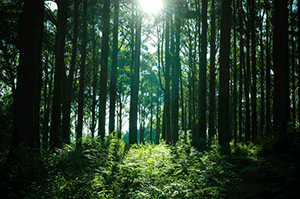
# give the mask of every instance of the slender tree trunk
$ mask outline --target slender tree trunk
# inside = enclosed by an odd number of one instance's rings
[[[192,120],[193,122],[192,116],[193,118],[193,89],[192,91],[193,85],[193,63],[192,46],[192,38],[190,32],[190,27],[188,27],[189,45],[188,43],[189,49],[189,71],[188,75],[189,83],[188,82],[189,88],[189,102],[191,103],[188,103],[189,116],[188,123],[188,129],[190,130],[192,129],[194,124],[193,124]]]
[[[220,24],[221,29],[220,60],[220,82],[219,105],[219,115],[218,119],[219,119],[218,123],[219,131],[218,129],[219,135],[219,142],[221,146],[223,153],[226,154],[230,153],[230,144],[229,146],[230,138],[230,127],[228,114],[229,110],[229,64],[230,60],[229,56],[230,48],[230,40],[231,18],[231,0],[223,0],[222,3],[221,26]]]
[[[121,93],[120,91],[119,100],[120,100],[119,103],[120,104],[119,107],[119,126],[118,137],[120,140],[122,133],[121,135],[122,131],[122,105],[123,107],[121,97]]]
[[[239,131],[239,141],[242,142],[243,138],[244,129],[243,128],[243,94],[243,76],[244,78],[243,69],[245,68],[244,57],[244,50],[243,37],[243,33],[244,27],[242,19],[243,19],[242,4],[242,0],[239,0],[239,17],[240,35],[240,63],[239,70],[240,68],[239,91]],[[244,71],[245,73],[245,70]]]
[[[61,141],[61,114],[62,92],[62,81],[65,77],[64,70],[65,65],[64,64],[65,41],[67,22],[68,10],[68,6],[69,0],[57,0],[58,10],[58,18],[56,38],[56,44],[55,60],[56,58],[55,65],[54,88],[53,98],[52,115],[51,117],[52,119],[50,134],[50,148],[61,147],[62,142]]]
[[[271,101],[270,103],[271,97],[270,98],[271,91],[271,87],[270,68],[270,48],[269,29],[269,3],[267,0],[265,1],[266,7],[266,88],[267,86],[266,91],[266,135],[268,138],[271,134]]]
[[[87,35],[87,0],[84,0],[83,15],[83,37],[82,42],[81,61],[80,80],[80,89],[79,93],[78,114],[78,122],[77,126],[76,143],[80,146],[81,146],[82,140],[83,120],[83,116],[84,96],[84,91],[85,85],[84,87],[85,75],[85,67],[86,55]]]
[[[152,141],[153,126],[153,103],[152,96],[152,92],[150,92],[150,143],[152,143],[153,139]]]
[[[264,89],[264,76],[265,72],[264,61],[264,53],[263,36],[263,21],[261,22],[260,33],[260,41],[261,47],[260,45],[261,57],[261,84],[261,106],[260,123],[261,121],[260,128],[260,138],[262,138],[264,132],[265,114],[265,105],[264,98],[265,100]]]
[[[250,29],[251,28],[247,27],[246,32],[246,45],[247,51],[246,55],[247,61],[245,73],[245,89],[246,107],[246,123],[245,142],[249,142],[250,140],[251,127],[250,118],[250,104],[249,93],[250,87],[249,89],[249,84],[251,80],[250,75]],[[247,17],[248,22],[249,21],[249,17]]]
[[[256,44],[255,25],[255,0],[251,0],[251,2],[249,2],[251,5],[250,10],[251,38],[251,44],[252,50],[251,48],[252,62],[252,91],[251,98],[252,116],[252,140],[255,141],[257,133],[257,121],[256,94],[256,80],[257,82],[256,73]]]
[[[179,129],[178,125],[179,121],[179,80],[181,71],[180,54],[180,33],[181,19],[181,15],[180,13],[182,4],[178,1],[175,6],[176,13],[175,16],[175,26],[176,30],[175,37],[176,41],[175,46],[175,62],[174,66],[175,66],[174,74],[173,84],[172,88],[174,96],[173,101],[174,99],[174,104],[172,108],[173,122],[173,129],[172,134],[173,139],[172,139],[174,143],[178,141],[178,133]]]
[[[187,134],[186,133],[186,108],[184,102],[184,95],[183,91],[184,93],[183,82],[182,72],[181,70],[180,77],[180,83],[181,93],[180,91],[181,95],[181,117],[182,131],[185,141],[186,141]]]
[[[95,34],[96,36],[95,29],[95,19],[93,19],[92,22],[93,41],[93,59],[92,57],[93,63],[93,84],[92,105],[92,118],[91,131],[91,135],[93,139],[95,137],[96,119],[96,106],[97,102],[96,98],[97,92],[97,84],[98,80],[97,75],[98,69],[97,71],[97,66],[96,59],[97,61],[96,52],[96,47],[98,46],[96,43],[96,39]]]
[[[159,144],[160,132],[160,119],[159,115],[160,109],[160,99],[159,101],[160,97],[160,89],[158,89],[157,100],[157,106],[156,121],[156,142],[154,143]]]
[[[203,143],[206,141],[206,92],[207,94],[206,87],[206,72],[207,58],[206,60],[207,52],[207,26],[208,28],[207,19],[207,0],[203,0],[202,3],[202,33],[200,37],[201,37],[201,42],[199,38],[199,45],[201,44],[201,52],[199,51],[200,62],[199,71],[199,81],[200,79],[199,86],[199,109],[200,107],[199,116],[199,137]]]
[[[234,39],[233,43],[234,49],[234,61],[233,65],[234,69],[233,73],[234,77],[233,80],[234,78],[233,99],[233,112],[232,110],[233,116],[233,125],[234,133],[233,131],[234,137],[234,144],[236,147],[237,143],[237,106],[237,51],[236,34],[236,13],[237,5],[236,0],[234,0],[234,5],[233,26],[234,31],[233,35]]]
[[[294,13],[292,8],[293,6],[293,2],[292,0],[290,1],[291,9],[291,17],[292,15],[291,22],[291,43],[292,47],[291,52],[291,58],[292,76],[292,90],[291,88],[292,94],[292,115],[291,120],[294,127],[295,127],[296,119],[296,97],[295,93],[296,88],[295,81],[295,61],[295,50],[294,33]]]
[[[215,52],[216,47],[215,43],[216,39],[216,32],[215,8],[215,0],[212,0],[211,9],[211,40],[210,47],[211,45],[210,64],[210,89],[209,108],[209,139],[212,140],[216,132],[215,127],[215,118],[216,114],[215,111],[216,107],[215,89],[216,85],[215,80],[215,56],[216,50]]]
[[[52,91],[52,85],[53,75],[54,71],[52,66],[50,74],[50,79],[48,82],[48,76],[49,76],[48,72],[46,72],[46,79],[44,92],[45,104],[45,110],[43,126],[42,134],[42,147],[47,150],[49,146],[49,127],[50,109],[50,102]],[[46,71],[49,71],[48,70],[48,64],[46,64]],[[47,87],[47,86],[49,86],[48,90]]]
[[[171,143],[171,138],[170,119],[170,48],[169,44],[170,38],[170,31],[169,33],[170,27],[170,21],[171,17],[170,13],[167,12],[166,15],[166,27],[165,31],[166,37],[165,53],[166,59],[165,57],[166,62],[165,71],[165,91],[164,95],[165,109],[165,125],[166,137],[166,141],[168,144]]]
[[[66,81],[67,81],[65,85],[65,91],[66,93],[64,97],[63,108],[62,129],[62,137],[63,143],[69,144],[70,142],[71,128],[71,103],[73,96],[73,83],[75,67],[76,63],[77,54],[77,50],[78,30],[78,21],[79,11],[78,13],[79,5],[79,0],[75,0],[74,3],[74,29],[72,47],[71,63],[69,75]]]
[[[136,42],[135,45],[135,58],[134,62],[135,64],[133,73],[133,77],[131,81],[131,97],[130,102],[129,131],[129,144],[133,144],[137,143],[137,118],[138,106],[138,102],[139,94],[138,96],[139,87],[140,67],[140,60],[141,40],[141,35],[142,17],[140,13],[138,13],[137,18]]]
[[[13,141],[14,141],[13,145],[16,147],[23,141],[30,146],[39,150],[40,142],[40,106],[42,82],[42,64],[41,55],[44,24],[44,1],[32,2],[34,1],[25,0],[24,3],[22,13],[20,19],[20,30],[19,34],[20,42],[20,51],[17,82],[16,97],[16,109],[14,133]],[[31,12],[33,7],[35,8],[35,12]]]
[[[102,41],[102,49],[101,62],[100,83],[100,96],[99,113],[98,132],[98,136],[100,136],[102,140],[104,140],[105,134],[105,129],[106,109],[107,89],[108,68],[109,45],[109,38],[110,28],[109,30],[110,22],[109,24],[110,18],[110,0],[104,0],[103,11],[102,15],[103,23],[102,34],[103,32]]]
[[[278,136],[279,142],[283,144],[287,144],[287,128],[289,104],[289,98],[288,94],[289,82],[288,65],[288,61],[287,57],[288,53],[288,19],[287,0],[275,0],[274,5],[274,21],[277,21],[274,24],[274,117],[275,131]]]
[[[110,103],[109,122],[109,132],[112,133],[115,129],[115,109],[117,86],[118,70],[117,72],[118,54],[118,36],[119,16],[119,0],[114,0],[115,11],[114,16],[113,38],[113,49],[112,62],[111,75],[110,94]]]

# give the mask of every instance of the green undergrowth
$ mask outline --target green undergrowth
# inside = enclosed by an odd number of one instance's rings
[[[293,173],[296,166],[290,163],[283,162],[276,166],[276,158],[267,158],[262,155],[263,148],[253,144],[246,145],[242,144],[235,146],[231,145],[231,155],[221,155],[219,144],[213,143],[210,148],[201,152],[191,146],[190,141],[179,140],[175,145],[168,145],[164,142],[156,145],[150,143],[128,146],[121,140],[112,137],[103,142],[89,138],[84,139],[82,147],[76,148],[74,144],[66,145],[62,149],[58,149],[53,153],[42,151],[39,158],[25,157],[26,150],[19,154],[19,164],[11,165],[5,176],[7,180],[1,183],[0,191],[5,191],[6,195],[0,195],[9,198],[128,198],[275,198],[282,195],[293,195],[296,191],[291,184],[298,181]],[[28,159],[35,162],[34,169]]]

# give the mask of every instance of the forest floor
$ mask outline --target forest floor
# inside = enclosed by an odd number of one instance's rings
[[[112,139],[103,143],[97,140],[85,139],[82,148],[78,149],[73,145],[68,145],[52,154],[42,151],[41,156],[37,158],[32,156],[24,149],[12,162],[0,167],[0,198],[113,198],[290,198],[299,194],[299,172],[296,167],[299,161],[287,155],[276,153],[270,153],[253,144],[248,145],[240,144],[232,148],[231,155],[221,155],[217,144],[212,144],[209,149],[200,151],[180,140],[176,145],[170,146],[163,143],[156,145],[147,143],[143,145],[134,145],[129,148],[122,140]],[[35,162],[34,167],[31,162]]]

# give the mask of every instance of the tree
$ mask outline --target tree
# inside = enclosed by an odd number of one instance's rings
[[[270,31],[269,24],[269,8],[270,6],[268,1],[266,0],[265,0],[266,12],[266,110],[266,135],[267,137],[270,136],[271,132],[271,87],[270,68],[270,48],[269,29]]]
[[[251,40],[251,47],[252,47],[251,51],[252,59],[251,57],[252,63],[252,90],[251,97],[252,117],[252,140],[255,140],[257,132],[257,119],[256,100],[256,91],[257,87],[256,80],[257,82],[256,73],[256,44],[255,25],[255,0],[248,1],[249,2],[250,6],[250,12]]]
[[[78,122],[77,126],[76,143],[79,145],[77,146],[81,146],[82,140],[83,119],[83,112],[84,100],[84,96],[85,82],[84,84],[85,78],[85,68],[86,62],[85,64],[86,59],[86,55],[87,35],[87,0],[84,0],[83,15],[83,34],[82,43],[81,60],[80,79],[80,86],[79,97],[78,110]]]
[[[40,141],[40,133],[39,129],[40,123],[40,115],[39,117],[40,109],[41,94],[42,80],[42,70],[41,53],[43,36],[44,22],[44,1],[32,2],[34,1],[24,0],[23,10],[20,19],[20,30],[19,34],[20,42],[20,52],[17,83],[16,98],[16,113],[15,118],[16,120],[14,130],[16,136],[13,144],[16,146],[23,141],[30,146],[39,149]],[[31,12],[33,7],[35,8],[35,12]]]
[[[237,144],[237,111],[236,113],[237,107],[237,49],[236,36],[236,15],[237,5],[237,1],[233,1],[234,3],[233,23],[233,32],[234,30],[233,37],[234,52],[233,73],[233,82],[234,86],[233,91],[233,101],[232,105],[233,123],[233,131],[234,137],[233,135],[235,147]]]
[[[230,129],[228,113],[229,111],[229,65],[230,57],[229,59],[230,45],[230,40],[231,18],[231,0],[223,0],[222,2],[221,23],[220,27],[221,31],[220,55],[220,76],[219,107],[218,126],[219,138],[219,142],[221,146],[222,150],[224,154],[230,153],[230,148],[229,144],[230,140]]]
[[[274,25],[274,73],[274,118],[275,132],[278,139],[279,143],[283,144],[287,144],[287,129],[289,104],[288,87],[289,89],[288,56],[288,19],[287,0],[275,0],[274,5],[274,21],[277,21]]]
[[[62,144],[60,140],[61,136],[61,120],[62,86],[62,81],[65,77],[64,76],[64,66],[65,68],[64,62],[65,42],[67,22],[68,10],[68,6],[69,0],[57,0],[58,12],[58,17],[57,28],[56,39],[55,62],[55,66],[54,85],[53,102],[51,119],[52,119],[51,127],[50,132],[50,148],[58,147]]]
[[[140,68],[140,60],[141,40],[142,16],[138,5],[136,20],[135,50],[134,63],[134,68],[132,72],[130,73],[132,74],[131,81],[131,89],[130,108],[130,112],[129,121],[130,119],[129,128],[129,143],[132,144],[137,143],[137,121],[138,103],[139,93],[138,95],[139,89]]]
[[[109,38],[110,28],[109,30],[110,22],[109,24],[110,18],[110,0],[104,0],[103,10],[102,15],[103,20],[102,33],[103,33],[102,40],[102,49],[101,62],[100,83],[100,96],[99,113],[98,132],[98,136],[100,136],[104,141],[105,131],[105,127],[106,109],[107,89],[107,81],[108,73],[107,75],[108,66],[109,46]]]
[[[199,42],[201,41],[201,51],[199,51],[200,62],[199,71],[199,80],[200,78],[199,87],[199,106],[200,110],[199,117],[200,115],[199,122],[199,138],[204,141],[206,140],[206,92],[207,94],[206,87],[206,67],[207,59],[206,61],[207,51],[207,26],[208,28],[207,19],[207,0],[203,0],[205,1],[202,1],[202,32],[201,36],[202,36],[201,40],[199,38]],[[200,23],[200,18],[199,21]],[[200,30],[199,33],[200,35]]]
[[[243,18],[242,5],[242,0],[239,0],[239,20],[240,38],[240,53],[239,61],[240,59],[239,68],[240,75],[239,82],[239,123],[239,140],[241,143],[242,139],[242,135],[244,131],[243,128],[243,87],[243,78],[245,75],[243,74],[243,70],[245,74],[244,51],[244,46],[243,37],[244,27],[242,19]]]
[[[70,65],[70,69],[68,77],[66,77],[66,81],[64,85],[65,94],[64,98],[63,107],[62,130],[62,139],[63,143],[69,144],[70,142],[70,138],[71,130],[70,125],[71,127],[71,104],[73,93],[73,85],[75,66],[76,65],[77,51],[78,29],[78,24],[79,10],[78,12],[79,6],[79,0],[75,0],[74,3],[74,24],[73,31],[72,50],[71,61]]]
[[[117,78],[118,70],[117,72],[118,56],[118,38],[119,18],[119,0],[114,0],[115,11],[114,16],[113,38],[113,48],[112,63],[111,74],[110,93],[110,98],[109,127],[109,131],[110,133],[114,131],[115,127],[115,112],[117,84]]]
[[[245,83],[245,89],[246,107],[246,119],[245,138],[245,142],[249,142],[251,137],[251,129],[250,124],[251,126],[250,119],[250,102],[249,95],[250,85],[249,85],[251,80],[250,75],[250,30],[249,25],[246,29],[246,50],[247,48],[246,59],[247,61],[245,67],[244,65]],[[249,5],[247,8],[248,12],[249,10]],[[249,23],[249,16],[247,19]]]
[[[179,80],[181,71],[180,54],[180,36],[181,16],[181,8],[182,6],[181,1],[177,1],[175,7],[176,11],[175,18],[176,33],[175,34],[176,39],[175,54],[175,62],[173,78],[172,83],[173,98],[172,115],[172,123],[173,127],[172,132],[172,141],[174,142],[178,141],[178,133],[179,127],[178,129],[179,107]]]

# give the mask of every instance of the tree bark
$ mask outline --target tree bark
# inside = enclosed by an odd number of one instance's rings
[[[78,115],[78,122],[77,127],[76,142],[78,146],[81,146],[82,141],[83,121],[83,115],[84,97],[84,93],[85,85],[84,87],[85,75],[85,67],[86,55],[87,35],[87,0],[84,0],[83,15],[83,37],[82,42],[81,61],[80,80],[80,88],[79,92]]]
[[[235,0],[234,1],[233,0],[234,4],[233,23],[233,30],[234,28],[233,39],[234,53],[233,74],[234,83],[233,92],[233,106],[232,110],[233,116],[233,130],[234,137],[233,135],[234,140],[234,144],[236,147],[237,143],[237,105],[237,52],[236,33],[236,14],[237,4]]]
[[[169,46],[170,38],[170,21],[171,17],[170,13],[166,12],[166,16],[165,41],[166,42],[165,47],[165,71],[165,90],[164,94],[165,112],[165,125],[166,139],[166,143],[171,143],[171,139],[170,118],[170,44]]]
[[[142,18],[141,13],[138,11],[136,28],[137,26],[136,33],[135,51],[134,64],[135,62],[134,67],[133,76],[131,80],[131,93],[130,106],[129,127],[129,144],[133,144],[137,143],[137,118],[138,108],[139,88],[140,68],[140,60],[141,40],[141,36]]]
[[[246,32],[246,45],[247,51],[246,56],[247,60],[246,69],[244,70],[245,74],[245,89],[246,107],[246,118],[245,137],[245,142],[249,142],[250,140],[251,133],[250,112],[250,104],[249,93],[250,87],[249,89],[249,84],[251,80],[250,75],[250,29],[251,28],[247,27]],[[249,16],[247,20],[249,21]],[[249,11],[249,8],[248,9]]]
[[[75,0],[74,3],[74,29],[72,47],[71,64],[68,78],[66,78],[66,83],[64,88],[66,93],[64,97],[63,109],[62,128],[62,137],[63,143],[69,144],[70,142],[71,128],[71,102],[74,94],[73,93],[73,83],[75,67],[76,63],[77,54],[77,50],[78,30],[78,22],[79,10],[78,12],[79,6],[79,0]]]
[[[229,56],[230,48],[230,40],[231,18],[231,0],[223,0],[222,3],[221,26],[220,24],[221,29],[221,33],[220,56],[220,82],[219,105],[219,113],[218,122],[219,142],[221,146],[223,154],[227,154],[230,153],[230,144],[229,146],[230,138],[230,127],[228,114],[229,110],[229,64],[230,60]]]
[[[110,94],[110,98],[109,127],[109,132],[112,133],[115,129],[115,109],[117,89],[117,83],[118,73],[117,69],[118,59],[118,37],[119,17],[119,0],[114,0],[115,11],[114,16],[113,38],[113,49],[112,62],[111,75]]]
[[[23,141],[31,147],[39,149],[40,143],[40,104],[41,98],[42,76],[42,64],[41,55],[44,24],[44,1],[34,1],[25,0],[20,20],[20,30],[19,34],[20,42],[20,51],[17,82],[16,97],[16,109],[14,133],[15,137],[13,137],[13,145],[17,147]],[[32,7],[36,8],[34,12],[32,12]]]
[[[102,34],[103,32],[102,41],[102,49],[101,62],[100,83],[100,97],[99,112],[98,133],[98,137],[99,135],[102,140],[104,140],[105,134],[105,129],[106,109],[107,89],[108,68],[109,45],[109,38],[110,28],[109,30],[110,24],[110,0],[104,0],[103,11],[102,15],[103,19],[103,23]]]
[[[239,18],[240,36],[240,63],[239,70],[240,68],[239,91],[239,131],[239,141],[242,142],[243,140],[243,135],[244,131],[243,124],[243,84],[244,81],[243,80],[244,75],[243,72],[243,70],[245,74],[244,52],[243,35],[244,27],[242,19],[243,19],[242,4],[242,0],[239,0]]]
[[[267,0],[265,1],[266,7],[266,88],[266,111],[266,137],[269,137],[271,134],[271,96],[270,98],[271,91],[271,87],[270,68],[270,48],[269,29],[269,3]]]
[[[274,5],[274,21],[277,21],[274,24],[274,73],[274,121],[276,136],[278,136],[278,141],[282,144],[286,144],[287,138],[287,129],[289,104],[289,98],[288,93],[289,84],[288,63],[288,57],[287,59],[288,51],[288,19],[287,0],[275,0]]]
[[[207,58],[206,60],[207,52],[207,26],[208,28],[207,19],[207,0],[203,0],[202,3],[202,34],[198,36],[201,37],[201,41],[199,38],[199,44],[201,47],[201,51],[199,51],[200,64],[199,67],[199,94],[199,117],[199,137],[201,141],[202,145],[206,140],[206,92],[207,94],[206,87],[206,72]]]
[[[256,80],[257,82],[256,73],[256,44],[255,25],[255,0],[251,0],[251,2],[248,2],[252,5],[250,7],[250,12],[251,40],[251,47],[252,47],[251,51],[252,59],[251,57],[252,63],[252,90],[251,99],[252,117],[252,141],[255,141],[257,133],[257,119],[256,96],[257,90],[256,86],[257,86]]]
[[[68,9],[68,0],[57,0],[58,10],[58,18],[56,38],[55,66],[54,87],[53,99],[52,114],[51,116],[52,120],[50,134],[50,148],[61,147],[62,143],[61,138],[61,114],[62,92],[62,81],[65,77],[64,70],[65,65],[64,64],[65,41],[67,23]]]

